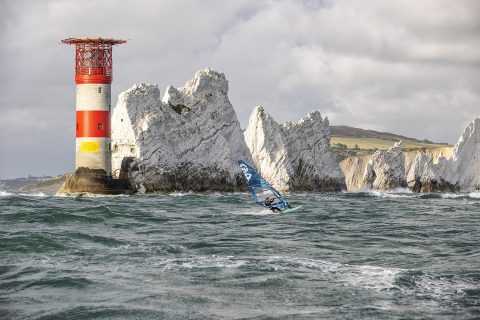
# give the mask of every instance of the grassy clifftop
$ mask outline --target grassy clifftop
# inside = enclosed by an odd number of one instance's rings
[[[395,142],[402,141],[402,148],[406,151],[411,151],[424,149],[432,149],[448,147],[449,145],[445,143],[437,143],[427,140],[421,140],[400,135],[385,132],[381,132],[345,126],[330,126],[331,136],[331,140],[330,144],[339,157],[342,158],[353,155],[369,154],[374,152],[377,150],[385,150],[391,147]]]

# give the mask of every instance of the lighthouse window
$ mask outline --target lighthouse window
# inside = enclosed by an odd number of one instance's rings
[[[98,88],[98,93],[101,93],[101,89],[103,88],[99,87]]]
[[[98,130],[103,130],[103,124],[102,123],[98,123]]]

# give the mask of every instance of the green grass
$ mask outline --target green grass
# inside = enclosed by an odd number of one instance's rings
[[[343,144],[347,146],[347,149],[355,149],[355,145],[357,145],[359,150],[375,150],[373,149],[385,150],[393,146],[396,141],[379,139],[373,138],[366,138],[344,137],[332,137],[330,144],[333,148],[337,144]],[[425,148],[430,149],[446,147],[448,145],[425,143],[413,141],[406,140],[401,143],[403,150],[420,149]]]

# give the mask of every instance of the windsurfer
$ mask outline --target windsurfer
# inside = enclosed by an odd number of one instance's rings
[[[249,189],[251,192],[253,201],[257,204],[263,206],[264,208],[272,210],[274,212],[283,212],[287,213],[295,210],[297,208],[292,208],[280,193],[271,186],[268,181],[263,178],[256,172],[254,168],[250,167],[245,161],[239,160],[238,162],[243,173],[248,183]],[[262,200],[260,200],[264,197],[258,197],[257,192],[263,194],[267,192],[271,194]],[[290,211],[287,209],[292,209]]]
[[[281,212],[281,209],[276,205],[279,203],[274,203],[275,199],[276,199],[275,197],[267,196],[265,200],[264,201],[264,205],[268,208],[274,212]]]

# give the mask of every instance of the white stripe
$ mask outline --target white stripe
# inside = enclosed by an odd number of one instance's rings
[[[110,111],[111,107],[111,84],[78,84],[76,87],[76,111],[91,110],[106,111]]]

